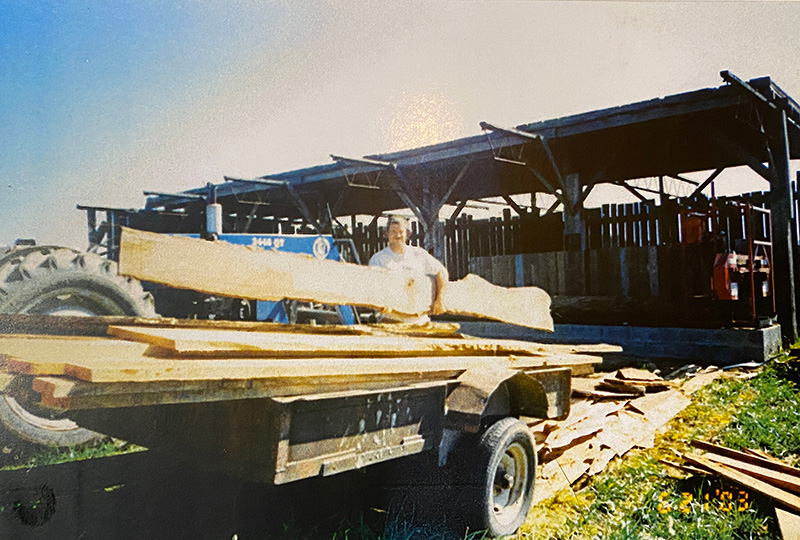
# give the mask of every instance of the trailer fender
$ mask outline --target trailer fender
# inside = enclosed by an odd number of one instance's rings
[[[520,370],[506,369],[472,369],[464,372],[457,380],[457,385],[445,400],[445,428],[459,432],[477,433],[480,429],[482,419],[486,416],[527,416],[547,418],[550,409],[547,392],[543,384]]]

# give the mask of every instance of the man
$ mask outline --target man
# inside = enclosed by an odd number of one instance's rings
[[[429,314],[436,315],[443,313],[443,297],[446,284],[449,278],[446,268],[436,259],[425,250],[419,247],[407,245],[410,229],[408,220],[401,216],[390,216],[386,234],[389,243],[388,247],[374,254],[369,261],[369,266],[376,266],[391,270],[401,270],[434,276],[435,288],[433,300]],[[414,324],[421,324],[431,321],[427,314],[416,316],[411,316],[395,313],[387,314],[386,320]]]

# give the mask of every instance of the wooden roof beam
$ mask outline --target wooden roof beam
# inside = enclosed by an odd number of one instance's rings
[[[699,182],[686,178],[676,174],[666,174],[663,176],[666,176],[674,179],[680,181],[696,186],[699,185]]]
[[[348,163],[374,166],[393,171],[400,184],[399,189],[395,187],[395,192],[426,228],[428,224],[427,216],[422,211],[418,204],[412,199],[411,195],[413,191],[411,184],[396,164],[390,161],[382,161],[366,158],[351,158],[331,154],[330,157],[335,161],[342,163]]]
[[[501,196],[506,202],[517,214],[521,216],[525,215],[525,211],[512,199],[510,195],[505,194]]]
[[[691,199],[696,196],[702,192],[706,187],[718,177],[725,168],[724,167],[720,167],[713,172],[703,183],[697,186],[690,196]]]
[[[773,96],[768,97],[764,95],[749,84],[728,71],[724,70],[719,73],[724,81],[745,91],[759,102],[776,111],[783,111],[787,114],[787,119],[795,128],[800,129],[799,121],[800,123],[800,114],[796,108],[792,106],[788,98],[781,98],[769,99]]]
[[[480,127],[484,130],[499,131],[514,135],[530,141],[537,141],[541,144],[556,175],[557,179],[562,191],[566,192],[565,184],[563,177],[548,143],[546,138],[538,134],[526,132],[518,129],[502,127],[496,126],[487,122],[480,122]]]
[[[732,158],[741,160],[754,171],[771,184],[773,176],[773,171],[767,167],[757,158],[735,141],[716,127],[712,126],[709,131],[711,135],[711,142],[721,150]]]
[[[645,197],[634,187],[629,184],[623,180],[621,180],[615,183],[627,190],[643,202],[650,202],[650,200]]]
[[[307,223],[313,227],[317,233],[322,234],[324,229],[319,220],[313,217],[308,207],[294,187],[287,180],[282,180],[272,179],[268,177],[261,177],[254,179],[242,179],[225,176],[224,178],[226,182],[241,182],[256,183],[277,186],[283,186]]]

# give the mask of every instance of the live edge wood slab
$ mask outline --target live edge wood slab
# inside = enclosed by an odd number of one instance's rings
[[[151,233],[122,227],[119,266],[120,274],[177,288],[191,289],[206,293],[255,300],[280,300],[286,298],[336,305],[354,305],[407,314],[420,314],[428,312],[432,302],[433,278],[404,272],[391,272],[384,269],[322,259],[296,254],[244,247],[222,242]],[[444,307],[447,313],[487,318],[538,329],[553,330],[549,294],[536,287],[505,288],[494,285],[477,276],[468,275],[464,279],[446,284]]]

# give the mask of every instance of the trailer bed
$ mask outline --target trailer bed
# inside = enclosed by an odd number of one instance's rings
[[[553,418],[568,413],[570,376],[573,370],[585,375],[601,360],[599,356],[583,353],[581,348],[506,340],[485,340],[462,335],[453,324],[406,327],[401,325],[321,326],[139,319],[108,317],[83,320],[43,316],[11,317],[3,328],[16,331],[0,335],[0,357],[4,372],[0,382],[5,392],[27,405],[60,413],[93,430],[174,454],[190,454],[198,464],[208,463],[240,476],[279,484],[310,476],[327,475],[439,447],[444,429],[473,429],[495,388],[513,380],[513,384],[532,385],[530,395],[518,398],[520,412]]]

